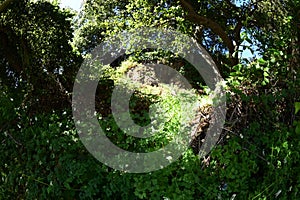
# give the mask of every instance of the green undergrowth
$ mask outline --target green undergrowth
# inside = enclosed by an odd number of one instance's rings
[[[281,114],[274,111],[283,109],[278,104],[288,95],[283,91],[276,91],[276,98],[270,93],[257,96],[255,92],[245,95],[245,91],[229,81],[231,92],[240,97],[240,103],[249,109],[248,113],[251,117],[244,126],[226,127],[227,131],[224,135],[219,145],[214,148],[206,159],[202,160],[189,149],[175,162],[160,170],[149,173],[139,174],[131,174],[114,170],[98,161],[89,153],[81,142],[75,128],[70,110],[55,111],[51,113],[28,116],[25,111],[19,108],[20,102],[11,98],[9,93],[1,92],[0,97],[0,120],[1,124],[0,147],[0,199],[153,199],[180,199],[184,200],[202,199],[296,199],[300,196],[299,167],[300,152],[299,133],[299,111],[296,115],[293,127],[280,121]],[[134,152],[147,152],[156,150],[164,146],[173,139],[184,124],[188,124],[189,120],[186,116],[195,104],[201,107],[201,102],[210,106],[209,98],[197,96],[194,91],[177,90],[160,85],[152,88],[148,87],[136,91],[131,97],[129,103],[131,118],[139,125],[148,126],[153,118],[164,121],[162,125],[156,126],[157,134],[150,138],[144,139],[136,139],[123,133],[110,113],[102,114],[98,113],[99,124],[114,143],[121,148]],[[105,68],[108,72],[99,83],[101,87],[124,86],[123,89],[134,88],[134,84],[124,84],[115,77],[116,71],[111,68]],[[255,105],[253,109],[259,108],[260,112],[256,113],[251,111],[251,105]],[[110,95],[106,94],[105,99],[110,101]],[[156,92],[157,89],[166,91],[164,93]],[[232,80],[239,80],[237,75]],[[178,95],[171,95],[175,91]],[[300,106],[296,104],[296,111]],[[184,107],[179,106],[185,102]]]

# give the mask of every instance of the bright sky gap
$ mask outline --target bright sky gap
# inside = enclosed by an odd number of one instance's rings
[[[79,11],[83,2],[83,0],[61,0],[60,7],[65,8],[69,7],[77,11]]]

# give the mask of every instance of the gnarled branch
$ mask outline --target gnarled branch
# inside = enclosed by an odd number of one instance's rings
[[[200,16],[194,9],[186,0],[180,0],[181,5],[187,12],[187,19],[197,24],[205,26],[209,28],[222,39],[222,40],[227,47],[231,55],[232,54],[234,53],[234,47],[233,43],[225,31],[219,24],[212,20],[204,16]]]

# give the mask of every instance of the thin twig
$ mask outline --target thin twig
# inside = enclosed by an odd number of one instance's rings
[[[22,143],[18,142],[9,132],[6,132],[6,133],[14,142],[15,143],[20,146],[23,146]],[[0,129],[0,132],[3,132],[5,128],[6,129],[7,128],[9,123],[6,124]],[[15,120],[11,121],[10,123],[15,122],[17,121]],[[4,143],[5,139],[1,142]]]
[[[11,134],[7,132],[7,134],[17,145],[22,146],[23,146],[22,143],[18,142]]]
[[[250,150],[245,147],[242,147],[242,149],[247,151],[253,154],[263,160],[264,161],[268,163],[266,164],[272,164],[262,156]],[[224,130],[229,132],[241,138],[241,136],[234,132],[228,129],[224,128],[223,128]],[[250,145],[254,145],[248,141],[249,140],[243,140]]]
[[[244,147],[242,147],[242,149],[247,151],[253,154],[261,159],[267,163],[268,165],[271,164],[270,162],[260,155]]]

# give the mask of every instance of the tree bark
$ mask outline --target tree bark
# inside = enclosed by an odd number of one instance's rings
[[[193,7],[185,0],[180,0],[180,2],[183,8],[188,12],[187,16],[186,16],[188,20],[197,24],[205,26],[209,28],[221,38],[224,43],[227,47],[231,55],[234,53],[235,49],[234,45],[231,39],[230,39],[225,31],[219,24],[212,20],[203,16],[201,16],[197,13],[195,11]]]

